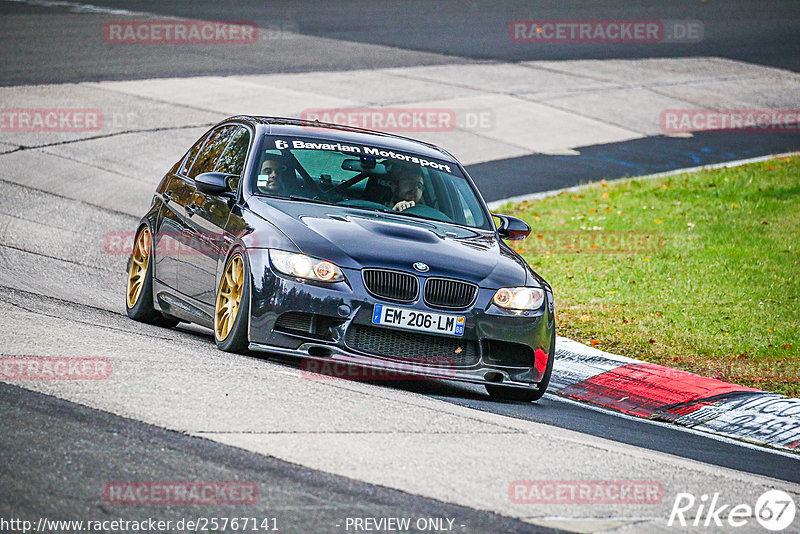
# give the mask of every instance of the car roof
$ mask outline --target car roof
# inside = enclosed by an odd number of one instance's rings
[[[239,121],[248,122],[254,125],[260,125],[266,127],[266,133],[270,135],[283,135],[291,137],[303,137],[334,141],[342,143],[350,142],[355,144],[373,146],[407,152],[434,158],[443,159],[458,163],[456,159],[447,151],[435,145],[396,135],[343,125],[296,119],[276,117],[239,115],[221,122]]]

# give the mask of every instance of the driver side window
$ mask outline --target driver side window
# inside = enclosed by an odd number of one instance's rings
[[[214,171],[235,175],[237,176],[228,180],[232,190],[236,190],[242,174],[248,151],[250,140],[250,135],[248,130],[244,127],[239,127],[237,131],[233,134],[229,143],[220,157]]]
[[[188,178],[194,178],[201,173],[213,171],[219,159],[232,137],[234,133],[239,127],[235,125],[229,125],[220,128],[212,132],[194,162],[188,174]]]

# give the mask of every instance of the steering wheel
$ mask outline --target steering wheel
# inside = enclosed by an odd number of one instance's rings
[[[407,213],[427,218],[448,222],[452,222],[452,219],[444,213],[439,210],[424,204],[418,204],[406,209],[401,213]]]
[[[357,199],[346,199],[336,203],[340,206],[363,208],[368,209],[377,209],[384,210],[388,209],[385,205],[375,202],[367,200]]]
[[[329,197],[329,195],[340,194],[339,191],[343,190],[360,181],[367,177],[369,175],[366,173],[360,173],[353,177],[352,177],[330,189],[321,192],[312,198],[315,199],[320,199],[320,197]]]

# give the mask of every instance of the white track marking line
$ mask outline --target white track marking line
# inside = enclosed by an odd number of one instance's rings
[[[33,6],[44,7],[63,7],[70,8],[71,13],[92,14],[107,14],[127,16],[154,16],[154,14],[145,12],[111,8],[61,0],[5,0],[3,1],[21,3]],[[172,17],[163,17],[167,19]]]

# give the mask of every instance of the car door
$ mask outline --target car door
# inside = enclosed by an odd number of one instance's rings
[[[229,196],[214,195],[202,193],[195,188],[190,202],[187,208],[186,227],[191,253],[187,255],[182,266],[180,285],[183,293],[205,306],[213,308],[216,295],[216,268],[219,255],[225,253],[224,229],[230,216],[233,199]],[[232,189],[236,188],[243,169],[252,137],[246,127],[236,126],[224,132],[226,143],[221,140],[209,153],[212,157],[207,159],[199,168],[192,170],[194,177],[203,172],[222,172],[234,175],[229,182]]]
[[[193,163],[206,141],[210,132],[206,132],[187,152],[177,170],[168,176],[167,184],[162,194],[163,203],[158,220],[153,244],[155,264],[155,277],[162,283],[175,290],[178,289],[177,263],[185,252],[185,231],[183,219],[185,218],[185,207],[191,199],[191,189],[193,185],[187,175]]]

